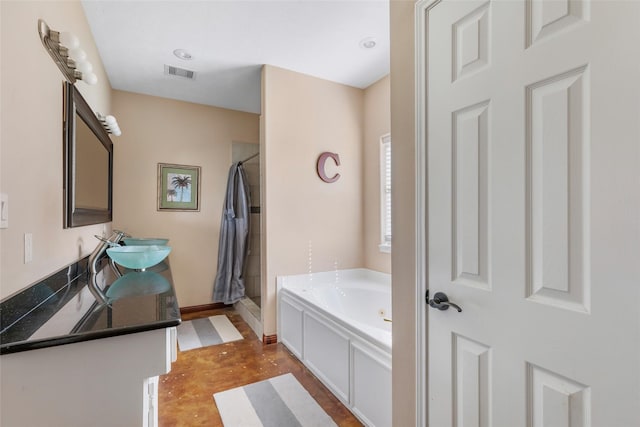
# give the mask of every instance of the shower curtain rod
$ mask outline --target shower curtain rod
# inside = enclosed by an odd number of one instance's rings
[[[259,153],[256,153],[245,159],[237,163],[241,164],[246,162],[259,155],[261,153],[257,152]]]

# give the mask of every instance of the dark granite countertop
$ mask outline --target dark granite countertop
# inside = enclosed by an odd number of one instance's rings
[[[64,268],[13,296],[0,302],[0,354],[6,354],[163,328],[176,326],[182,322],[168,262],[162,262],[144,272],[131,271],[119,267],[123,277],[118,277],[105,257],[101,262],[102,269],[94,277],[87,270],[87,258]],[[101,291],[97,294],[91,291],[90,280]],[[106,299],[101,300],[100,292]]]

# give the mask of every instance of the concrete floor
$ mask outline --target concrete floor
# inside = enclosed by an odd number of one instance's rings
[[[303,386],[334,421],[338,426],[363,426],[316,377],[312,374],[281,344],[264,345],[261,341],[233,308],[224,308],[183,315],[183,321],[221,314],[226,314],[243,336],[243,340],[178,353],[178,357],[169,374],[160,377],[158,396],[159,418],[159,426],[223,426],[213,398],[214,393],[245,385],[287,373],[292,373]]]

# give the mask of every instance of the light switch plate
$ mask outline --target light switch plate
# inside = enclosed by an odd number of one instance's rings
[[[8,228],[9,224],[8,217],[9,210],[8,199],[8,194],[4,193],[0,193],[0,229]]]
[[[26,264],[32,261],[33,257],[33,246],[32,233],[25,233],[24,236],[24,263]]]

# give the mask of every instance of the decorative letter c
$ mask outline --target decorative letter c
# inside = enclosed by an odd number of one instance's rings
[[[338,153],[324,152],[319,156],[317,163],[317,171],[318,175],[324,182],[328,183],[332,183],[338,180],[341,175],[337,172],[333,177],[329,178],[326,174],[325,169],[325,164],[327,159],[329,158],[333,159],[337,166],[340,166],[340,161]]]

